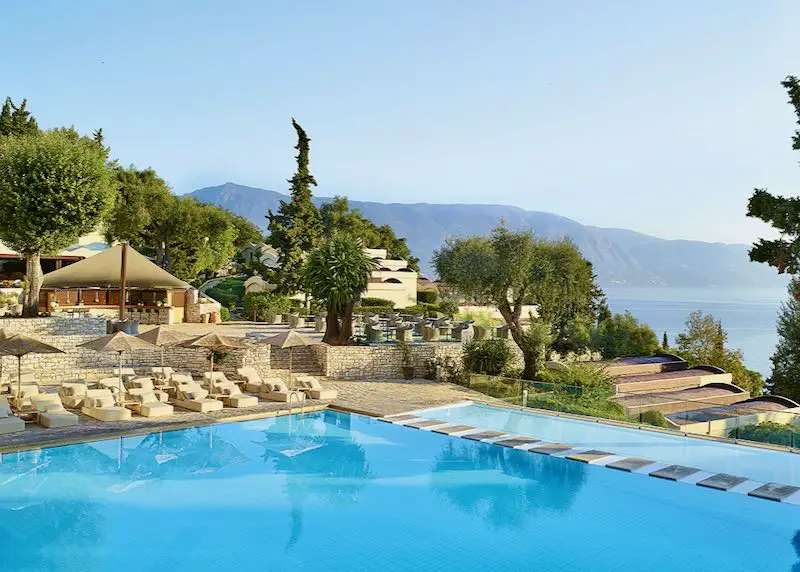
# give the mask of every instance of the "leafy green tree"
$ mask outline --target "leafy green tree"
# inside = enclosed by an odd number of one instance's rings
[[[239,245],[239,233],[241,228],[248,240],[253,234],[254,224],[244,225],[240,218],[223,209],[198,202],[190,197],[175,197],[166,184],[152,169],[139,170],[131,167],[114,169],[118,185],[114,205],[105,220],[105,234],[108,241],[126,241],[139,251],[154,258],[155,262],[180,278],[193,283],[200,283],[205,274],[215,272],[233,260]]]
[[[551,333],[553,347],[561,351],[580,349],[573,346],[579,339],[584,345],[588,340],[588,327],[594,319],[593,296],[599,290],[594,282],[591,266],[581,255],[570,241],[549,241],[535,238],[531,232],[513,232],[500,225],[488,236],[451,239],[434,255],[434,264],[441,279],[448,287],[462,296],[480,303],[490,303],[497,307],[509,328],[511,336],[523,352],[525,363],[523,378],[533,379],[537,372],[538,351],[527,341],[523,325],[523,305],[534,303],[538,306],[540,320]]]
[[[377,226],[370,220],[364,217],[358,209],[351,209],[347,198],[342,196],[336,196],[332,202],[322,205],[320,209],[321,218],[326,238],[332,237],[336,232],[345,232],[360,238],[364,247],[376,249],[386,249],[388,258],[406,260],[412,269],[419,271],[419,259],[412,256],[405,238],[398,238],[395,234],[393,229],[388,225]]]
[[[82,235],[95,229],[109,206],[113,190],[113,177],[106,165],[107,151],[89,138],[80,136],[72,129],[57,129],[22,137],[0,137],[0,210],[5,218],[0,228],[0,240],[21,254],[26,259],[27,289],[25,297],[25,314],[35,316],[38,312],[38,301],[42,278],[40,259],[43,254],[52,254],[74,243]]]
[[[789,285],[789,296],[787,301],[783,303],[777,322],[777,328],[779,340],[772,358],[772,372],[769,380],[771,393],[784,396],[796,401],[800,400],[800,303],[798,299],[800,292],[800,280],[794,278]]]
[[[282,292],[292,294],[300,289],[300,275],[306,253],[315,246],[322,235],[322,224],[319,211],[312,201],[311,187],[318,184],[309,169],[309,148],[310,140],[305,131],[293,118],[292,124],[298,135],[297,151],[297,171],[289,182],[291,186],[291,198],[289,202],[281,201],[277,213],[273,213],[271,208],[267,214],[269,235],[268,242],[279,251],[280,279],[279,287]]]
[[[611,318],[601,321],[594,329],[592,336],[592,347],[600,351],[604,359],[612,359],[620,357],[643,356],[650,356],[657,352],[659,348],[658,341],[655,333],[649,325],[639,323],[629,311],[622,314],[615,314]]]
[[[10,97],[7,97],[0,112],[0,136],[5,136],[14,135],[21,136],[35,134],[39,132],[38,124],[27,109],[27,100],[23,99],[20,105],[16,106],[13,102]]]
[[[705,314],[701,311],[697,311],[690,314],[686,323],[686,330],[678,334],[675,339],[676,345],[676,353],[689,362],[690,366],[703,365],[709,365],[718,367],[732,374],[734,383],[747,390],[753,395],[761,395],[764,383],[761,374],[747,368],[744,364],[742,351],[738,350],[732,350],[726,347],[727,333],[723,328],[720,321],[716,320],[712,314]]]
[[[374,261],[364,254],[362,245],[358,239],[347,234],[339,233],[310,252],[301,272],[301,284],[316,299],[325,301],[327,306],[326,330],[322,342],[334,345],[347,345],[352,334],[352,317],[353,307],[367,287],[370,274],[376,265]]]
[[[755,190],[749,201],[747,213],[749,217],[757,218],[771,225],[780,234],[779,238],[770,240],[760,239],[754,244],[749,253],[752,261],[764,263],[776,268],[779,273],[799,274],[800,268],[800,198],[794,197],[787,198],[769,193],[766,188]],[[794,76],[788,76],[782,83],[789,96],[789,102],[792,106],[797,117],[797,125],[800,126],[800,80]],[[793,150],[800,150],[800,129],[796,129],[793,138]]]

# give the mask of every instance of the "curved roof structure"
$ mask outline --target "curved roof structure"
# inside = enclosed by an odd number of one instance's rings
[[[45,275],[42,286],[48,288],[121,287],[121,265],[122,245],[116,245],[100,253]],[[155,264],[128,245],[127,251],[126,286],[136,288],[190,289],[191,285],[179,279]]]

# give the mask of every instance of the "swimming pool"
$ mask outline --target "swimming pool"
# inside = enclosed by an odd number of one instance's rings
[[[520,569],[611,572],[636,568],[659,572],[680,570],[788,572],[800,559],[800,509],[794,506],[682,485],[565,460],[383,423],[369,418],[328,411],[297,417],[283,417],[4,455],[0,470],[0,570],[6,572],[56,571],[60,572],[272,570],[367,571],[475,571]]]
[[[726,473],[766,482],[775,482],[800,486],[800,455],[765,449],[609,425],[476,404],[470,404],[419,412],[420,417],[436,419],[525,435],[553,442],[562,442],[578,447],[599,448],[621,455],[644,457],[658,462],[680,464],[718,473]]]

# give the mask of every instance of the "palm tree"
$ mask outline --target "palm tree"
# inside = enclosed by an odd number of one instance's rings
[[[366,288],[372,271],[377,263],[366,255],[359,240],[351,235],[340,233],[310,252],[302,270],[301,279],[306,289],[314,298],[327,301],[326,330],[322,342],[334,345],[347,345],[352,334],[352,314],[354,305]]]

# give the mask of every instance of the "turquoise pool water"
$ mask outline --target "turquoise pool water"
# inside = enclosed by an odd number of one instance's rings
[[[706,440],[581,421],[503,408],[473,404],[420,412],[420,417],[436,419],[534,437],[553,442],[563,442],[577,447],[598,448],[617,454],[647,458],[658,462],[680,464],[718,473],[726,473],[745,477],[764,482],[775,482],[800,486],[800,455],[778,451]]]
[[[515,570],[568,571],[676,570],[789,572],[800,563],[800,511],[797,507],[655,479],[382,423],[372,419],[327,411],[299,417],[284,417],[5,455],[0,466],[0,568],[3,572],[54,571],[62,572],[275,570],[360,571],[458,571]]]

